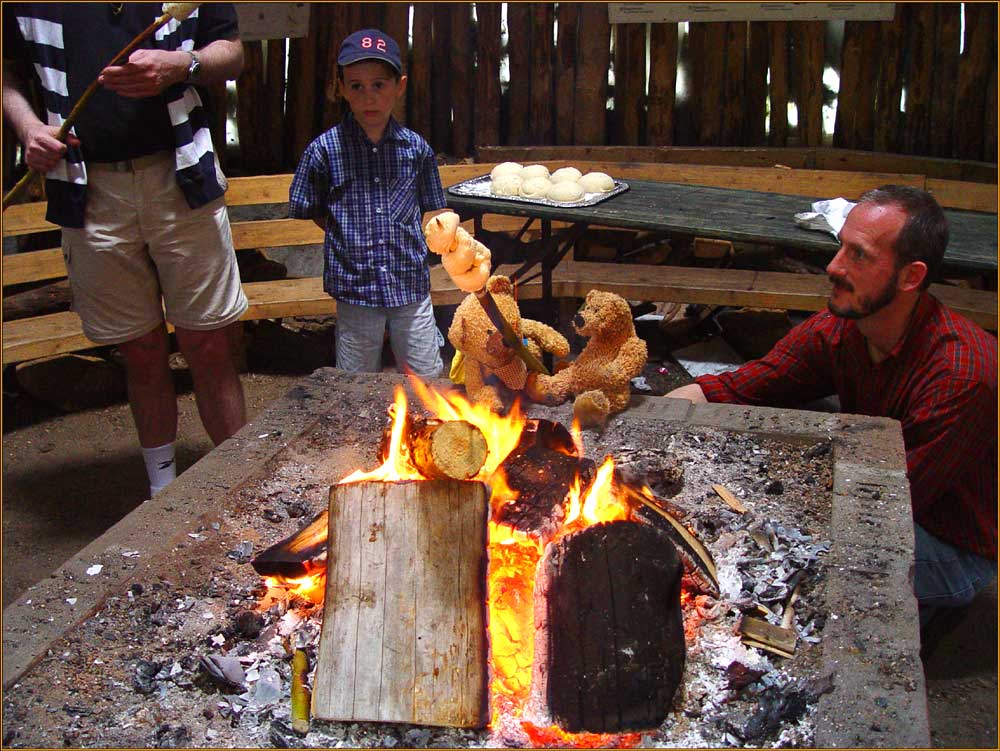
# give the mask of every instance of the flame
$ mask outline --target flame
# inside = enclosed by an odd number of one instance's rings
[[[266,577],[265,582],[268,587],[285,589],[289,597],[299,597],[306,600],[315,605],[321,604],[324,600],[326,577],[325,568],[298,578]]]

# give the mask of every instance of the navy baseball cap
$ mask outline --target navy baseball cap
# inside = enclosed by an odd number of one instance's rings
[[[371,59],[381,60],[391,65],[398,73],[402,73],[401,57],[399,47],[392,37],[377,29],[364,29],[355,32],[346,37],[341,45],[337,59],[338,65],[345,66],[364,60]]]

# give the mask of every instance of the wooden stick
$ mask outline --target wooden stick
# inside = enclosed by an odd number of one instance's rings
[[[783,656],[791,657],[795,651],[797,639],[797,634],[790,629],[772,624],[764,620],[751,616],[743,616],[739,628],[744,643],[767,649]]]
[[[308,670],[308,657],[303,649],[297,648],[294,653],[292,663],[291,700],[291,718],[293,731],[297,734],[303,736],[308,733],[310,720],[310,692],[305,682],[305,677]]]
[[[128,56],[141,44],[175,16],[169,12],[165,12],[138,35],[108,63],[108,66],[116,64]],[[87,88],[62,124],[55,138],[64,143],[69,131],[81,112],[98,88],[99,82],[96,78]],[[6,209],[10,204],[33,180],[39,173],[32,168],[26,173],[3,198],[2,209]],[[199,5],[196,3],[172,4],[173,5]],[[182,17],[188,16],[189,12]]]
[[[504,341],[526,365],[531,370],[546,375],[550,375],[546,367],[528,350],[512,328],[499,309],[490,292],[485,287],[474,293],[492,323],[501,331]]]

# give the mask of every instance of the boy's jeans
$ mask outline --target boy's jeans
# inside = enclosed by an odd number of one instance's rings
[[[932,535],[919,525],[914,523],[916,569],[914,581],[914,592],[918,601],[921,625],[925,625],[932,616],[942,607],[961,607],[969,604],[978,592],[989,584],[997,576],[997,563],[949,544]]]
[[[390,337],[390,344],[400,372],[411,372],[424,379],[440,377],[443,367],[440,349],[444,342],[436,324],[431,300],[429,296],[418,303],[397,307],[369,307],[338,301],[335,335],[337,367],[352,372],[380,372],[382,347],[385,328],[388,322]]]

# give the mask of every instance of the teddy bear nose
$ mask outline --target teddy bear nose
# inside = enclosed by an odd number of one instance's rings
[[[585,319],[579,314],[575,314],[573,320],[573,325],[578,328],[585,325]]]

